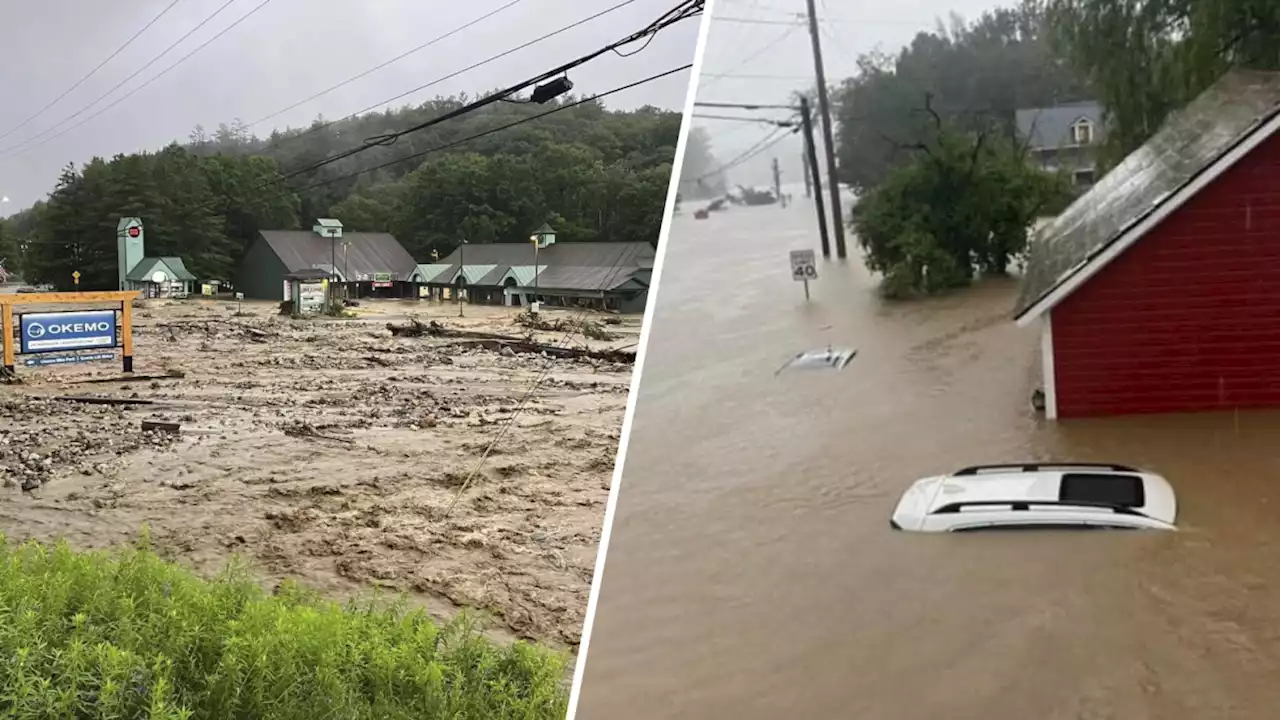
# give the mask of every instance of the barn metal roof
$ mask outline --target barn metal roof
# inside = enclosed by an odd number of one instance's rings
[[[378,273],[390,273],[395,281],[407,281],[417,267],[417,263],[395,237],[387,233],[346,232],[337,242],[336,255],[339,270],[345,269],[345,275],[354,280],[362,277],[371,278]],[[320,267],[329,267],[333,253],[333,240],[302,230],[263,230],[260,234],[271,249],[291,272]]]
[[[1021,323],[1050,308],[1058,299],[1049,298],[1085,278],[1084,271],[1096,262],[1105,262],[1108,258],[1099,256],[1122,240],[1131,243],[1133,231],[1154,214],[1171,211],[1179,193],[1197,180],[1205,180],[1210,172],[1223,172],[1226,156],[1261,129],[1280,109],[1280,72],[1232,70],[1183,109],[1171,115],[1146,144],[1134,152],[1032,238],[1024,282],[1014,313]]]

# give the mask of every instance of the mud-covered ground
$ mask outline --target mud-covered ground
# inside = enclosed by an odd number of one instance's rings
[[[130,541],[147,525],[155,548],[209,575],[219,571],[234,553],[249,559],[268,584],[290,576],[339,598],[374,587],[407,592],[440,616],[464,606],[485,610],[502,632],[573,649],[579,640],[632,366],[586,359],[558,359],[518,414],[522,399],[549,362],[541,356],[456,346],[456,340],[393,337],[386,325],[413,316],[452,327],[525,336],[510,309],[471,307],[458,319],[456,307],[392,301],[364,303],[350,319],[296,320],[278,316],[269,305],[192,301],[136,309],[135,374],[146,378],[124,381],[115,363],[17,369],[22,385],[0,385],[0,527],[11,540],[66,538],[77,547],[103,547]],[[639,316],[605,326],[616,339],[588,342],[579,334],[569,344],[624,348],[638,342]],[[67,395],[148,401],[152,404],[100,405],[69,401]],[[141,432],[143,420],[181,423],[181,435]],[[538,332],[537,340],[563,345],[564,332]],[[545,312],[546,318],[576,318],[568,312]]]

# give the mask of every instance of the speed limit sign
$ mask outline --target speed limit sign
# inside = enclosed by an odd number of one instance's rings
[[[790,262],[793,280],[798,281],[812,281],[818,278],[815,253],[812,249],[807,250],[795,250],[790,252]]]
[[[790,252],[790,263],[793,280],[804,283],[806,301],[810,297],[809,282],[818,278],[815,252],[811,249],[806,250],[794,250]]]

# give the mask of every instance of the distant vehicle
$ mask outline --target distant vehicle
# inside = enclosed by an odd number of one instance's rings
[[[39,288],[28,286],[24,286],[19,288],[14,292],[19,293],[37,293],[42,292]]]
[[[1175,492],[1164,477],[1123,465],[1084,463],[1036,463],[968,467],[948,475],[918,479],[901,497],[889,520],[892,529],[919,532],[954,532],[1009,529],[1087,529],[1091,528],[1173,530],[1177,510]]]

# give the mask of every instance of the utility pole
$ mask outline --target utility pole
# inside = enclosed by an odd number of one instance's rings
[[[803,174],[805,186],[805,198],[812,198],[812,180],[810,174],[811,170],[807,153],[802,153],[801,157],[803,170]]]
[[[806,165],[811,175],[806,175],[806,180],[812,182],[814,189],[814,198],[818,221],[822,252],[824,259],[830,259],[831,251],[827,225],[827,220],[822,193],[821,175],[818,166],[810,105],[807,98],[802,96],[800,100],[800,108],[805,139],[807,161]]]
[[[772,168],[774,184],[775,196],[782,208],[786,207],[785,199],[782,194],[781,183],[781,176],[778,158],[774,157],[772,161]]]
[[[829,187],[831,197],[837,259],[845,259],[847,254],[835,155],[834,137],[819,35],[819,29],[814,0],[807,0],[809,26],[814,58],[819,108],[822,122],[823,140],[825,146]]]

